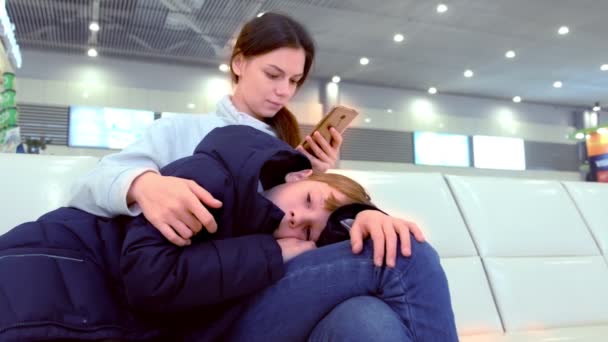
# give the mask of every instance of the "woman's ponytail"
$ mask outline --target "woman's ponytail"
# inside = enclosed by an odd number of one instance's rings
[[[299,125],[293,113],[285,107],[282,107],[272,118],[268,118],[264,121],[268,124],[274,129],[276,133],[278,138],[284,141],[288,144],[294,148],[300,144],[302,140]]]

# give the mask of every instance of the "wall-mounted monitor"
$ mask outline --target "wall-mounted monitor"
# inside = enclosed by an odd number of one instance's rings
[[[429,132],[414,132],[414,154],[415,164],[442,166],[455,166],[466,167],[470,166],[470,160],[469,137],[465,135],[441,133]]]
[[[146,129],[154,120],[154,112],[148,111],[125,109],[80,106],[71,106],[69,113],[69,124],[68,145],[72,147],[89,147],[100,148],[121,149],[134,142],[140,138],[144,133]]]
[[[526,170],[525,155],[524,140],[520,138],[485,136],[473,136],[474,166],[478,168],[514,170]]]

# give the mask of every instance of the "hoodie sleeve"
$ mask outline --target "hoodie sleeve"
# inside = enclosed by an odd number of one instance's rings
[[[175,160],[192,154],[197,143],[212,129],[222,125],[219,119],[212,115],[195,118],[168,118],[156,120],[146,131],[142,138],[124,149],[120,152],[104,157],[94,169],[73,184],[68,205],[99,216],[112,217],[119,215],[138,216],[142,210],[136,205],[129,207],[126,200],[128,190],[136,177],[147,171],[157,172],[162,167]]]
[[[142,218],[140,224],[129,228],[122,252],[121,263],[122,278],[129,304],[137,310],[166,313],[186,310],[190,308],[214,304],[258,291],[268,286],[284,275],[284,268],[280,247],[271,235],[251,235],[221,240],[195,242],[189,247],[177,247],[166,241],[160,234]]]

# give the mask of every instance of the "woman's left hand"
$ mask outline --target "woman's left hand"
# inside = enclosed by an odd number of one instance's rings
[[[325,139],[322,136],[319,132],[314,132],[312,136],[307,136],[306,139],[314,154],[312,154],[307,151],[300,145],[295,149],[307,156],[311,162],[313,170],[320,172],[325,172],[329,169],[335,167],[337,162],[339,151],[343,141],[342,136],[333,126],[330,130],[331,136],[332,134],[331,144]]]
[[[415,223],[392,217],[376,210],[364,210],[357,214],[354,222],[350,230],[351,245],[353,253],[358,254],[363,250],[363,240],[368,237],[371,237],[373,244],[374,264],[379,267],[383,265],[385,260],[387,266],[391,268],[395,266],[397,254],[397,244],[399,239],[401,243],[401,250],[402,256],[411,256],[410,233],[414,235],[415,239],[420,242],[424,242],[425,238],[421,230]]]

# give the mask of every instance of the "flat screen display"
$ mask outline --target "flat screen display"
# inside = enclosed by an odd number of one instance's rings
[[[429,132],[414,132],[414,150],[415,164],[443,166],[455,166],[466,167],[470,166],[470,159],[469,140],[468,136],[464,135]]]
[[[526,166],[525,159],[525,149],[523,139],[519,138],[484,136],[473,136],[474,166],[478,168],[514,170],[525,170]]]
[[[146,129],[154,120],[154,112],[150,111],[99,107],[77,106],[71,106],[69,113],[69,130],[68,145],[72,147],[87,147],[117,149],[121,149],[134,142],[140,138],[144,133]]]

